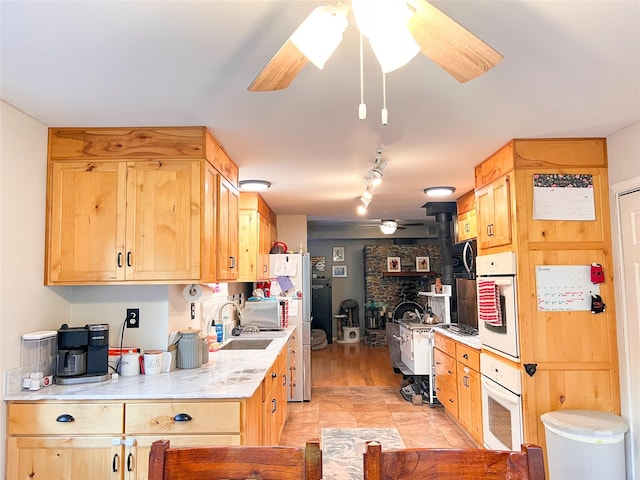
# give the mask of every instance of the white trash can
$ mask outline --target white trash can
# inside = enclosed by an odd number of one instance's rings
[[[625,480],[625,458],[624,435],[628,428],[626,422],[617,415],[606,412],[583,410],[559,410],[540,415],[545,428],[549,480]]]

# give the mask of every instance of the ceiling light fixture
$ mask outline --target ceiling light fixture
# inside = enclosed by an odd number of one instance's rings
[[[380,227],[379,227],[382,233],[388,235],[395,233],[396,230],[398,226],[396,222],[390,220],[386,220],[381,223]]]
[[[343,40],[343,33],[348,25],[347,15],[349,9],[347,5],[342,2],[334,6],[323,6],[315,8],[290,37],[291,41],[300,52],[318,68],[322,69],[328,59]]]
[[[425,195],[431,197],[444,197],[452,194],[456,191],[455,187],[449,186],[438,186],[434,187],[428,187],[423,190]]]
[[[373,51],[384,73],[388,73],[403,66],[416,56],[420,49],[409,30],[407,24],[413,13],[406,5],[405,1],[391,0],[353,0],[352,6],[357,25],[362,34],[368,38]]]
[[[271,182],[263,180],[243,180],[239,182],[240,190],[247,192],[262,192],[267,190],[271,187]]]

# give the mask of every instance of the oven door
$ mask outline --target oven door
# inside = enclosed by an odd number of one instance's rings
[[[499,450],[511,450],[520,451],[520,446],[523,441],[521,407],[521,397],[517,395],[483,375],[481,379],[483,418],[483,437],[485,448]]]
[[[484,348],[504,357],[513,360],[519,360],[519,354],[518,333],[516,284],[515,276],[494,276],[490,277],[478,277],[478,283],[484,279],[493,281],[499,293],[500,311],[500,325],[493,325],[482,320],[482,315],[478,315],[478,327],[480,340]],[[478,306],[480,306],[480,298],[478,295]]]

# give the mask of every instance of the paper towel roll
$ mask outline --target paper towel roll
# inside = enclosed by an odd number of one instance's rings
[[[197,284],[191,284],[186,286],[183,292],[183,295],[186,301],[191,302],[195,302],[199,300],[202,296],[203,290],[201,286]]]

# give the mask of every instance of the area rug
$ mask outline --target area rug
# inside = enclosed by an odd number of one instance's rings
[[[404,444],[397,428],[323,428],[321,445],[323,458],[323,480],[363,480],[363,455],[365,448],[365,442],[374,440],[381,443],[383,450],[404,448]]]

